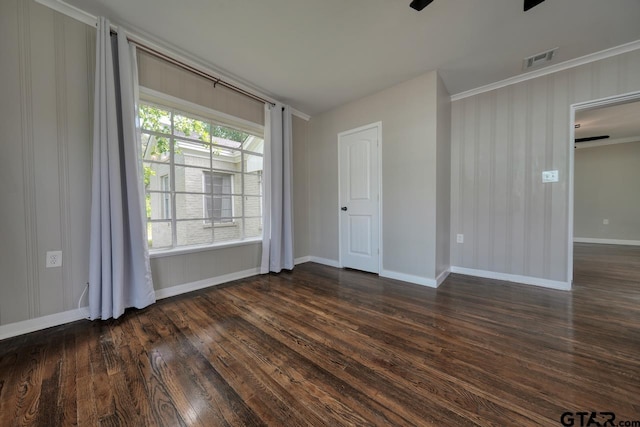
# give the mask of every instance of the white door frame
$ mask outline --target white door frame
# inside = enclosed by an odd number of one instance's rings
[[[574,250],[573,252],[574,241],[574,191],[575,143],[575,120],[576,112],[606,106],[623,102],[640,101],[640,91],[636,91],[588,101],[577,103],[570,105],[570,131],[569,146],[570,150],[569,161],[569,172],[568,217],[568,268],[567,279],[570,289],[573,284]]]
[[[351,134],[374,128],[377,128],[378,145],[377,143],[378,161],[378,191],[379,197],[378,208],[379,228],[378,226],[379,240],[378,268],[377,275],[383,270],[383,237],[382,233],[383,229],[382,202],[383,204],[382,181],[382,122],[378,121],[370,124],[338,133],[337,137],[338,167],[338,196],[336,210],[339,216],[341,206],[341,172],[340,141],[342,137]],[[343,267],[342,258],[342,224],[340,220],[338,222],[338,229],[339,233],[338,237],[339,255],[338,261],[340,269]]]

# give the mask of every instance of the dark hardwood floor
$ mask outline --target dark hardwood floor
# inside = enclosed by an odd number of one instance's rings
[[[453,275],[437,290],[377,277],[373,275],[312,264],[299,265],[293,273],[256,277],[165,300],[145,310],[131,311],[118,321],[96,322],[82,321],[0,342],[0,426],[27,425],[167,425],[271,425],[280,426],[313,425],[555,426],[565,411],[612,411],[618,420],[640,420],[640,248],[576,244],[575,283],[572,293]]]

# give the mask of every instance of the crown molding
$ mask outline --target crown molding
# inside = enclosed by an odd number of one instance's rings
[[[65,2],[60,0],[34,0],[38,3],[79,21],[91,26],[97,26],[97,17],[87,12]]]
[[[296,116],[306,121],[309,121],[311,117],[311,116],[298,110],[294,108],[291,108],[291,113]]]
[[[451,96],[451,101],[455,101],[515,84],[572,68],[615,56],[640,49],[640,40],[635,41],[607,49],[543,68],[535,71],[515,76],[496,82],[473,89],[458,93]]]

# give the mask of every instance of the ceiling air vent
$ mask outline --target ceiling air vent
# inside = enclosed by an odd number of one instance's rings
[[[525,58],[523,64],[523,70],[526,70],[539,67],[550,62],[554,58],[557,47],[548,51],[544,52]]]

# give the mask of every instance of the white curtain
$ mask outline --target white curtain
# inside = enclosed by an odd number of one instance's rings
[[[142,183],[138,153],[139,147],[136,120],[137,104],[137,71],[135,47],[129,45],[124,31],[120,30],[116,40],[111,37],[109,20],[100,17],[98,24],[96,51],[94,117],[90,260],[89,305],[91,319],[119,318],[127,307],[143,308],[156,301],[151,276],[146,237]]]
[[[292,174],[292,149],[291,112],[288,106],[265,104],[265,147],[264,151],[263,194],[264,198],[263,207],[263,235],[261,273],[279,272],[283,269],[293,269],[294,265],[293,244]]]

